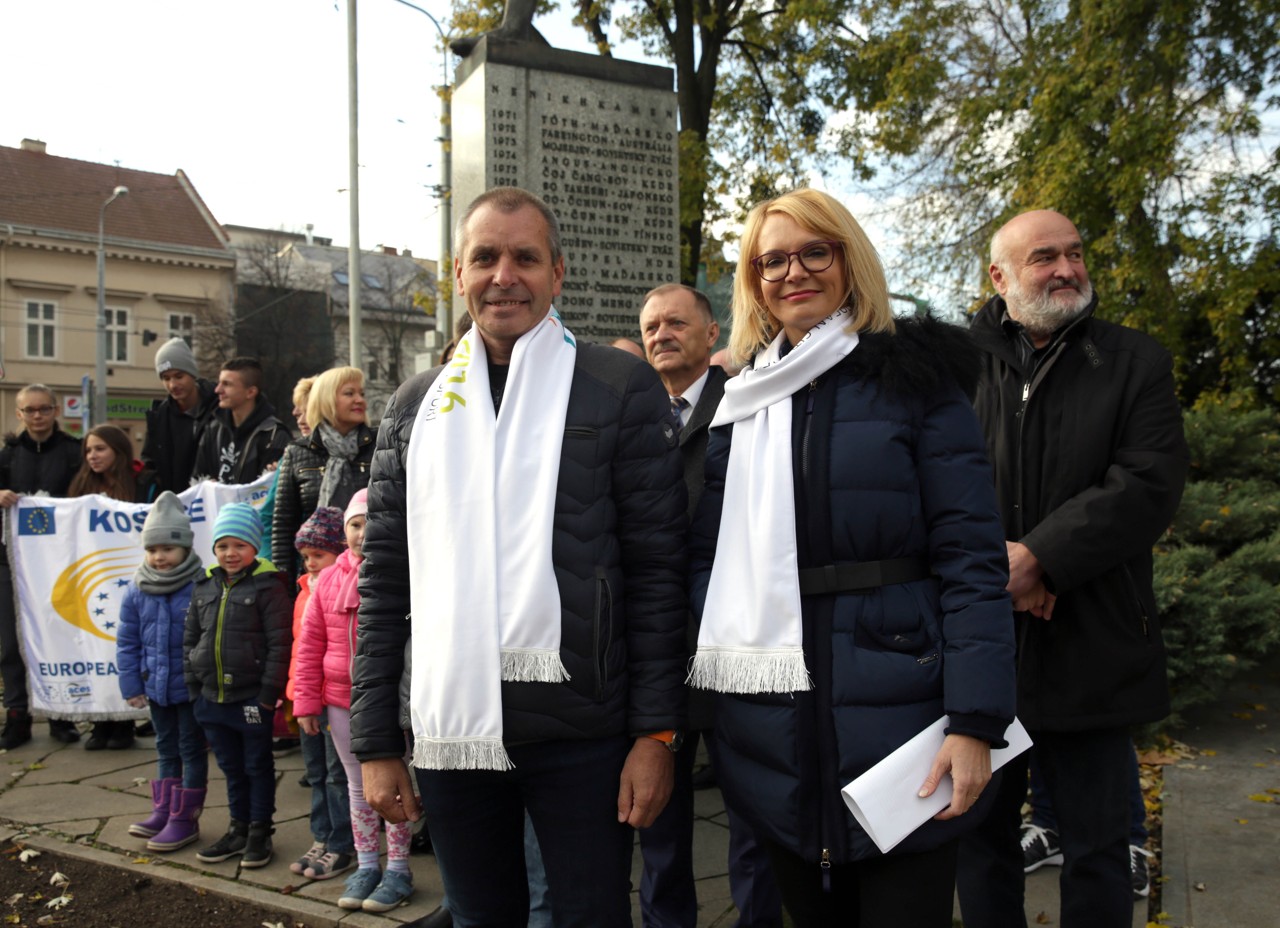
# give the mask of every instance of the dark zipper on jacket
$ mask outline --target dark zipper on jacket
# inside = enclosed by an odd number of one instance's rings
[[[814,659],[813,674],[815,688],[812,694],[819,778],[818,811],[821,879],[824,893],[831,891],[831,854],[832,836],[830,832],[831,817],[828,807],[829,796],[839,796],[839,784],[834,782],[826,771],[838,769],[838,754],[831,729],[832,695],[834,681],[830,679],[833,660],[831,649],[834,616],[827,611],[827,604],[815,604],[812,654]],[[811,448],[812,426],[819,382],[816,378],[810,382],[805,397],[804,415],[800,435],[800,466],[799,485],[804,493],[805,509],[809,510],[811,506],[807,489],[811,484]],[[806,523],[813,529],[812,521],[806,518]]]
[[[807,480],[809,475],[809,456],[810,434],[812,418],[818,381],[816,378],[810,382],[806,400],[804,421],[802,427],[802,433],[800,454],[801,464],[801,480]]]
[[[605,614],[605,608],[607,603],[611,623],[612,598],[604,566],[597,566],[595,570],[596,580],[595,620],[593,624],[593,632],[592,653],[596,671],[595,697],[597,702],[603,699],[607,668],[607,653],[602,653],[603,626]],[[607,641],[604,648],[607,650]]]

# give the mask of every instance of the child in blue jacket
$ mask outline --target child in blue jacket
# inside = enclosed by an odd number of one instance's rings
[[[193,536],[190,520],[180,499],[168,490],[157,498],[144,523],[141,537],[146,554],[127,589],[121,608],[116,652],[121,694],[134,708],[149,707],[156,738],[158,777],[151,781],[153,808],[149,818],[128,827],[131,835],[148,838],[146,849],[162,852],[174,851],[199,839],[198,821],[206,796],[208,765],[204,735],[195,717],[183,674],[183,645],[185,621],[195,581],[205,572],[200,557],[192,550]]]

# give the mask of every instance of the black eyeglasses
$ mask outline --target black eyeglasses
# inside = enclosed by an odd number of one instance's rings
[[[799,260],[802,267],[811,274],[827,270],[833,263],[836,252],[842,245],[837,241],[814,241],[793,252],[775,251],[766,252],[752,259],[750,263],[762,279],[769,282],[781,281],[788,275],[793,257]]]
[[[54,411],[53,405],[46,405],[44,406],[31,406],[19,408],[19,412],[27,416],[38,415],[46,416],[51,415]]]

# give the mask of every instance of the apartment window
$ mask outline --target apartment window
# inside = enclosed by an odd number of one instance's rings
[[[169,313],[168,318],[168,339],[179,337],[186,342],[188,346],[194,348],[195,317],[191,314]]]
[[[56,357],[56,304],[29,300],[26,304],[26,356],[30,358],[52,359]]]
[[[129,309],[109,307],[105,309],[107,344],[106,360],[110,362],[128,363],[129,357]]]

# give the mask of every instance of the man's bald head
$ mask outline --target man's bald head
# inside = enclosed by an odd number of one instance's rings
[[[1037,345],[1044,344],[1055,330],[1085,312],[1092,301],[1093,293],[1083,256],[1083,241],[1073,222],[1054,210],[1035,210],[1018,215],[1001,227],[992,238],[989,274],[998,293],[1004,298],[1011,318],[1022,324]]]

